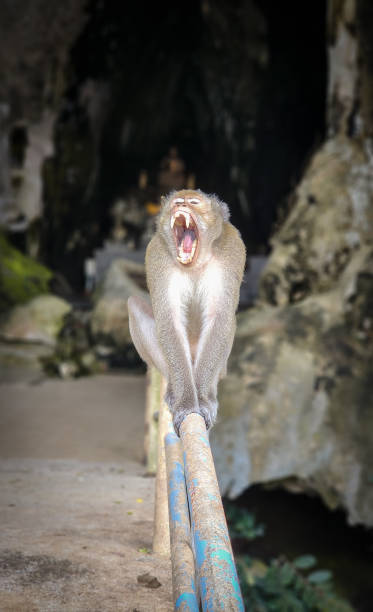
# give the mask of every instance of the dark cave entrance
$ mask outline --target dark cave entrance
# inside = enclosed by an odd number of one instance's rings
[[[64,195],[57,223],[61,228],[45,250],[50,264],[63,272],[74,282],[76,264],[106,237],[111,221],[109,211],[116,198],[122,197],[136,187],[142,170],[146,170],[150,185],[155,185],[160,162],[172,146],[176,146],[188,172],[196,176],[196,186],[207,192],[214,192],[229,203],[233,223],[239,227],[250,253],[266,252],[273,227],[311,152],[324,137],[326,86],[326,4],[324,0],[305,5],[292,0],[276,4],[269,0],[241,1],[232,6],[222,2],[212,4],[207,0],[155,3],[136,2],[128,5],[92,0],[87,7],[89,20],[71,52],[67,91],[56,131],[57,151],[66,148],[66,138],[79,138],[84,142],[80,156],[72,155],[81,186],[75,190],[68,186],[68,203]],[[55,196],[66,191],[66,180],[61,182],[46,199],[47,217],[55,217]],[[64,257],[65,243],[71,243],[71,233],[83,225],[85,229],[84,244],[75,247]],[[105,92],[100,96],[92,96],[89,109],[82,101],[82,89],[89,83]],[[86,169],[95,164],[94,190],[88,194],[85,186],[92,178]],[[52,223],[46,221],[45,234]],[[55,164],[67,163],[56,158]]]
[[[255,229],[255,239],[257,246],[266,244],[276,222],[286,210],[288,197],[298,182],[308,160],[315,149],[325,138],[327,70],[326,43],[326,4],[323,0],[307,4],[291,1],[278,3],[267,0],[257,0],[266,18],[268,26],[268,39],[271,59],[263,89],[256,127],[256,149],[251,168],[250,194],[252,205],[251,223]]]
[[[254,485],[241,494],[234,502],[225,501],[225,505],[243,508],[254,515],[256,522],[264,525],[264,535],[249,541],[239,537],[233,538],[232,543],[235,555],[247,554],[252,558],[262,559],[269,563],[271,559],[282,557],[285,550],[287,560],[292,560],[301,555],[310,554],[315,555],[320,567],[329,568],[333,574],[337,592],[348,599],[353,604],[353,609],[362,612],[370,612],[373,593],[371,575],[371,561],[373,545],[373,531],[360,526],[352,526],[348,524],[345,512],[341,509],[329,510],[319,497],[300,493],[293,493],[273,485]]]

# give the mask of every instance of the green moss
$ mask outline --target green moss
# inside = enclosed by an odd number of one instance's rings
[[[40,294],[49,293],[49,283],[52,277],[52,272],[44,266],[31,258],[24,255],[10,244],[7,240],[4,235],[0,233],[0,310],[4,310],[15,304],[23,303]]]

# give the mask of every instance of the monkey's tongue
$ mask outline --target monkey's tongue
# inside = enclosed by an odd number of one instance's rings
[[[190,264],[193,260],[197,246],[197,239],[196,232],[192,229],[186,228],[181,226],[177,228],[177,237],[178,249],[177,260],[182,264]]]
[[[192,232],[190,230],[186,230],[184,234],[183,243],[183,249],[184,253],[191,253],[193,245],[194,240],[194,236]]]

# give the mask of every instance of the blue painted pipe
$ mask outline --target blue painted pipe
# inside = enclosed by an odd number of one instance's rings
[[[204,420],[199,414],[193,413],[186,416],[180,427],[180,436],[184,452],[185,473],[189,504],[195,552],[197,578],[201,597],[202,609],[207,612],[216,612],[220,610],[231,612],[244,612],[244,607],[225,517],[210,446]]]
[[[195,584],[195,568],[193,551],[191,545],[191,535],[188,502],[186,492],[184,469],[180,439],[173,431],[169,430],[165,437],[165,446],[167,477],[170,532],[174,610],[178,612],[199,612],[199,607]]]

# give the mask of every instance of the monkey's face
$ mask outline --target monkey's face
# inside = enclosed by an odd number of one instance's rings
[[[159,221],[159,230],[166,240],[177,261],[184,266],[189,266],[195,263],[210,246],[213,241],[221,234],[223,215],[220,202],[209,196],[205,196],[201,191],[193,191],[185,190],[171,194],[163,200],[161,213]]]

